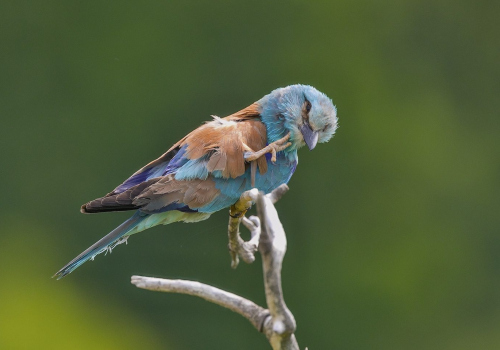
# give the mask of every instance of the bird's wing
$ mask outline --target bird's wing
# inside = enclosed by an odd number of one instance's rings
[[[154,212],[177,209],[177,210],[194,211],[198,208],[208,204],[218,196],[220,192],[215,186],[214,177],[230,180],[238,178],[244,174],[249,166],[244,160],[244,151],[257,151],[266,146],[267,138],[265,126],[258,117],[258,108],[255,104],[225,118],[214,117],[214,119],[196,129],[181,140],[159,158],[142,168],[114,190],[104,197],[92,201],[82,206],[82,212],[90,213],[108,211],[116,211],[140,209],[146,212]],[[258,171],[262,174],[267,171],[267,162],[264,156],[256,160]]]
[[[140,169],[112,191],[107,196],[121,193],[137,185],[154,178],[164,176],[175,172],[190,160],[199,158],[217,148],[221,152],[212,155],[209,167],[222,168],[224,160],[224,155],[228,156],[227,169],[224,175],[231,174],[235,177],[239,175],[244,163],[243,158],[238,151],[241,145],[239,141],[244,142],[251,148],[256,147],[255,150],[259,150],[265,146],[266,132],[264,125],[256,118],[260,116],[258,105],[255,103],[225,118],[218,118],[199,127],[175,144],[164,154]],[[266,171],[267,162],[262,158],[258,162],[262,172]],[[232,124],[230,128],[224,127]],[[239,140],[240,135],[245,136]]]
[[[139,184],[144,183],[151,179],[165,175],[176,170],[176,165],[178,167],[182,165],[178,160],[182,159],[182,154],[179,155],[180,147],[172,147],[171,149],[155,160],[149,163],[137,171],[121,184],[106,196],[118,194],[126,191]]]
[[[229,119],[229,117],[223,118],[214,117],[214,120],[203,125],[192,132],[176,144],[174,147],[179,147],[184,152],[183,157],[192,163],[186,163],[177,169],[177,171],[190,166],[194,165],[194,161],[199,165],[203,164],[208,172],[221,171],[222,177],[227,178],[235,178],[242,175],[245,171],[245,165],[244,152],[248,151],[255,152],[265,147],[267,138],[265,125],[258,119],[250,119],[238,121]],[[264,156],[256,160],[261,173],[267,172],[267,163]]]

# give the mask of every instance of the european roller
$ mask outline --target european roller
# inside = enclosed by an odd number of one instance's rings
[[[211,214],[234,204],[243,192],[255,188],[267,193],[288,182],[295,171],[298,163],[297,150],[306,145],[311,151],[319,144],[331,139],[337,128],[336,108],[327,96],[313,87],[305,85],[292,85],[283,88],[279,88],[242,110],[223,118],[215,117],[190,133],[175,144],[165,153],[136,172],[107,195],[84,204],[81,208],[81,213],[94,213],[120,211],[134,211],[132,216],[104,237],[84,251],[56,273],[57,279],[64,277],[88,260],[103,252],[109,251],[132,235],[158,225],[164,225],[176,222],[198,222],[209,218]]]

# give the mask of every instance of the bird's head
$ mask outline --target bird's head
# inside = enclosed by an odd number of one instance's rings
[[[297,149],[305,145],[311,150],[319,143],[326,142],[332,138],[337,128],[338,121],[336,108],[328,97],[324,94],[311,86],[298,84],[276,89],[258,101],[262,109],[261,115],[263,121],[267,127],[269,141],[275,141],[288,133],[291,135],[290,140],[292,143],[291,149]]]

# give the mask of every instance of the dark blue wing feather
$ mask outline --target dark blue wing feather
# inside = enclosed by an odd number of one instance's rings
[[[151,163],[140,169],[110,193],[116,194],[124,192],[132,187],[156,177],[164,176],[174,172],[185,164],[189,160],[184,157],[187,145],[183,146],[184,147],[174,149]]]

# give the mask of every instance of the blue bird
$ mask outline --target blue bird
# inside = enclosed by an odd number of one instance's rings
[[[235,203],[243,192],[255,187],[266,193],[289,181],[298,164],[297,150],[305,145],[311,150],[319,143],[327,142],[334,134],[337,128],[336,108],[327,96],[310,85],[293,85],[277,89],[246,108],[224,118],[216,117],[193,131],[171,147],[168,151],[136,172],[107,195],[84,204],[81,208],[81,213],[93,213],[117,211],[136,211],[130,218],[79,255],[55,274],[60,279],[73,271],[88,260],[103,252],[110,251],[117,245],[126,241],[131,235],[161,224],[165,225],[175,222],[198,222],[209,218],[211,214]]]

